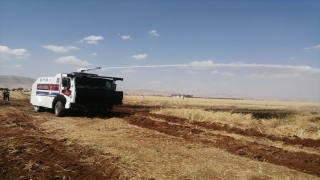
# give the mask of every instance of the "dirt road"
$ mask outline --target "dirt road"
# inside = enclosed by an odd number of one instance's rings
[[[286,178],[299,179],[320,179],[320,140],[302,139],[295,137],[282,137],[270,136],[254,130],[244,130],[215,123],[197,122],[191,122],[186,119],[151,113],[157,107],[137,106],[126,104],[115,108],[112,112],[97,114],[69,113],[68,117],[58,118],[50,111],[35,114],[32,107],[27,99],[12,98],[10,102],[0,101],[0,179],[169,179],[225,179],[281,179]]]

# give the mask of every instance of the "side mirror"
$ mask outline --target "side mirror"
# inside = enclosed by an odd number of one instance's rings
[[[68,89],[69,91],[70,87],[70,79],[68,78],[63,78],[62,81],[62,85],[63,87]]]

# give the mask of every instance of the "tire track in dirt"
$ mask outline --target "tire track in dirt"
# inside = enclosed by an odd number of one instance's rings
[[[231,127],[225,124],[221,124],[212,122],[213,123],[205,122],[192,122],[187,119],[177,117],[158,114],[150,113],[149,115],[157,118],[161,118],[171,122],[177,122],[182,124],[184,123],[188,123],[205,128],[210,130],[214,130],[225,131],[229,133],[232,133],[241,135],[259,137],[266,138],[272,141],[280,141],[288,145],[297,145],[314,148],[320,148],[320,140],[308,139],[303,139],[296,137],[292,138],[286,137],[279,137],[271,135],[264,134],[258,131],[251,129],[245,129],[245,130],[234,127]]]
[[[313,148],[320,149],[320,140],[311,139],[305,138],[307,139],[302,139],[298,137],[291,137],[293,138],[285,137],[279,137],[272,135],[264,134],[256,130],[250,129],[242,129],[235,127],[231,127],[225,124],[223,124],[212,122],[193,122],[187,119],[178,117],[159,114],[151,113],[149,113],[149,112],[153,109],[157,109],[159,107],[137,106],[125,106],[125,108],[121,107],[117,107],[114,112],[110,112],[113,113],[118,113],[117,117],[123,117],[135,114],[136,113],[148,113],[150,114],[147,115],[157,118],[161,118],[166,120],[166,121],[179,123],[182,124],[187,123],[191,124],[205,128],[209,130],[214,130],[225,131],[229,133],[237,134],[246,136],[255,137],[259,137],[268,139],[272,141],[278,141],[282,142],[286,145],[295,145]],[[320,121],[319,119],[315,119],[315,121]]]
[[[168,120],[172,122],[178,123],[179,124],[174,124],[167,122],[157,121],[150,118],[154,114],[146,113],[137,113],[131,116],[127,116],[122,119],[126,120],[129,123],[135,125],[145,128],[150,129],[173,136],[177,137],[181,137],[188,141],[196,142],[226,150],[227,151],[233,154],[240,156],[267,162],[278,165],[285,166],[292,169],[302,172],[314,175],[320,177],[320,156],[315,154],[310,154],[303,152],[292,152],[284,150],[281,148],[259,144],[255,142],[244,141],[240,141],[228,136],[219,135],[215,134],[211,134],[200,129],[194,128],[193,126],[180,124],[183,122],[181,119],[169,118],[164,118],[164,120]],[[215,141],[207,138],[203,138],[203,136],[209,137],[216,137]]]
[[[68,139],[58,140],[49,138],[32,123],[32,117],[21,113],[9,112],[5,114],[0,114],[0,135],[1,139],[0,146],[0,179],[84,179],[88,179],[89,176],[92,179],[117,179],[121,176],[121,172],[118,167],[113,165],[119,161],[119,157],[115,157],[110,154],[99,154],[93,150],[73,144],[69,144]]]

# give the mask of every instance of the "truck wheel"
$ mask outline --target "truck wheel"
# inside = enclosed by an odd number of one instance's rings
[[[57,101],[57,103],[55,105],[55,114],[57,117],[61,117],[65,115],[65,108],[61,102],[62,101]]]
[[[40,106],[34,106],[34,111],[37,112],[42,112],[44,109],[44,107]]]

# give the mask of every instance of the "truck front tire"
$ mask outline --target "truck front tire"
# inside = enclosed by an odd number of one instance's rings
[[[44,111],[44,107],[40,106],[34,106],[34,111],[36,112],[40,112]]]
[[[60,102],[62,101],[57,101],[55,105],[55,114],[57,117],[61,117],[65,115],[65,110],[66,112],[64,105]]]

